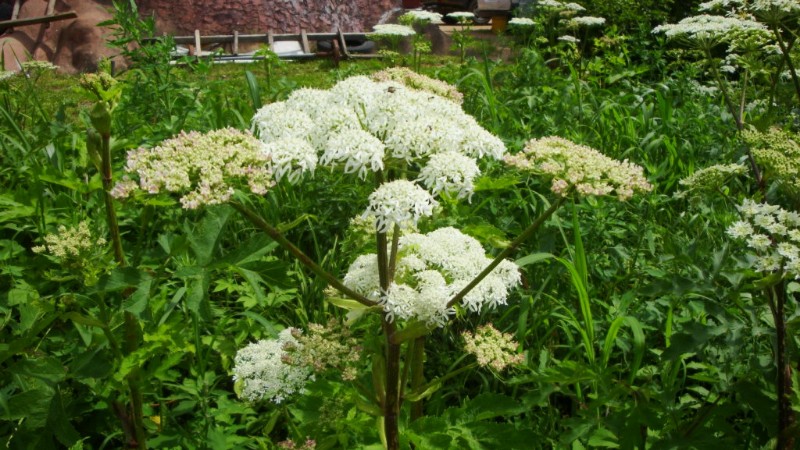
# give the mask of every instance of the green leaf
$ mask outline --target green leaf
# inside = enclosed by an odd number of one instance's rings
[[[247,70],[245,72],[245,77],[247,82],[248,90],[253,107],[254,110],[258,110],[263,104],[261,98],[260,89],[255,75],[251,71]]]
[[[81,315],[80,313],[74,311],[63,314],[62,318],[68,319],[74,322],[82,325],[96,327],[101,328],[105,328],[105,324],[93,318]]]
[[[80,440],[80,435],[69,421],[64,406],[64,400],[58,387],[52,398],[50,405],[50,409],[47,420],[47,429],[52,432],[58,441],[65,446],[71,446]]]
[[[441,388],[441,382],[435,381],[426,385],[425,385],[423,390],[417,391],[413,391],[405,393],[403,397],[406,401],[415,402],[424,399],[428,397],[437,391]]]
[[[102,276],[97,284],[91,288],[90,293],[97,293],[112,292],[138,286],[145,280],[151,278],[148,273],[133,267],[117,267],[107,275]]]
[[[148,277],[142,280],[139,284],[136,291],[125,300],[122,305],[124,310],[130,312],[138,317],[146,310],[150,299],[150,291],[153,279]]]
[[[461,409],[461,413],[457,419],[456,423],[466,423],[509,416],[516,415],[526,412],[526,408],[518,402],[512,398],[504,395],[489,393],[477,395],[474,399],[467,402]]]
[[[325,301],[334,305],[335,306],[348,310],[362,310],[370,308],[370,307],[359,302],[348,298],[330,297],[326,297]]]
[[[210,286],[210,276],[208,272],[204,270],[201,275],[196,276],[186,279],[186,289],[187,287],[186,304],[188,309],[193,312],[199,314],[204,317],[208,317],[210,311],[208,311],[209,307],[207,300],[208,296],[207,294]]]
[[[192,230],[186,230],[190,237],[190,246],[197,259],[198,265],[203,266],[207,266],[211,262],[218,243],[221,238],[225,226],[233,211],[231,207],[223,206],[222,207],[208,208],[207,214],[197,228]]]
[[[616,435],[610,431],[604,428],[598,428],[590,437],[587,444],[591,447],[614,448],[619,448],[618,439]]]
[[[545,260],[555,258],[555,255],[548,253],[543,252],[541,253],[535,253],[527,255],[515,261],[515,262],[519,267],[523,267],[529,265]]]

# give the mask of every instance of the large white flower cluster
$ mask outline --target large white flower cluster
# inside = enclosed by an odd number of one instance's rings
[[[155,148],[141,148],[128,152],[126,170],[137,177],[138,182],[127,175],[113,188],[111,194],[118,198],[126,197],[138,189],[153,194],[163,191],[185,194],[179,199],[185,209],[193,209],[203,205],[222,203],[228,200],[234,191],[232,183],[238,180],[245,182],[253,193],[264,194],[274,183],[270,165],[270,155],[264,151],[264,144],[250,134],[227,128],[206,133],[190,132],[165,141]]]
[[[287,328],[280,332],[277,339],[262,340],[248,345],[238,351],[234,360],[233,379],[241,388],[240,396],[252,401],[264,399],[279,403],[296,393],[302,393],[306,384],[314,378],[310,368],[297,365],[289,365],[284,362],[288,355],[285,350],[288,346],[295,350],[301,345],[293,335],[294,328]]]
[[[559,137],[546,137],[539,139],[533,139],[528,142],[522,152],[505,157],[506,163],[521,170],[548,176],[552,179],[551,189],[556,195],[564,196],[573,188],[578,194],[599,196],[614,195],[620,200],[625,201],[632,197],[634,193],[649,191],[652,187],[644,176],[643,168],[627,161],[616,161],[589,147],[577,144]]]
[[[748,247],[756,252],[757,256],[754,269],[759,272],[766,272],[770,273],[780,271],[795,278],[800,278],[800,216],[797,212],[785,210],[778,206],[760,203],[747,199],[738,208],[743,219],[730,225],[727,232],[733,238],[746,241]]]
[[[413,89],[395,80],[377,81],[357,75],[341,81],[329,90],[302,89],[294,92],[286,101],[268,105],[258,111],[253,120],[253,128],[268,148],[275,174],[293,181],[299,179],[303,173],[312,172],[317,164],[343,168],[345,172],[365,178],[368,173],[395,166],[413,173],[424,171],[420,179],[436,193],[443,191],[454,192],[463,197],[471,194],[473,178],[478,174],[464,158],[476,159],[486,156],[499,159],[506,153],[504,144],[463,111],[459,104],[426,89],[431,83],[421,83],[415,78],[409,82]],[[458,164],[448,166],[441,164],[441,157],[433,157],[443,153],[460,155]],[[296,140],[306,141],[308,146],[300,146]],[[403,82],[408,77],[397,75]],[[312,149],[319,157],[312,157]]]
[[[381,293],[378,277],[378,263],[376,254],[361,255],[350,267],[344,281],[347,286],[381,303],[389,319],[404,320],[416,319],[431,325],[443,326],[455,311],[447,306],[448,301],[458,293],[482,271],[491,261],[478,241],[454,228],[447,227],[425,234],[413,233],[400,238],[396,275],[387,292]],[[519,284],[520,276],[517,265],[507,260],[502,262],[470,292],[462,299],[462,306],[473,312],[479,312],[483,309],[506,304],[509,290]]]

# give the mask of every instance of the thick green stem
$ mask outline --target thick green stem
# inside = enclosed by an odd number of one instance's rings
[[[424,349],[426,337],[422,336],[415,339],[413,343],[413,348],[411,358],[411,388],[412,392],[418,391],[425,381],[424,376],[424,357],[425,353]],[[424,409],[423,400],[421,399],[411,403],[411,420],[414,421],[424,416]]]
[[[104,199],[109,230],[111,237],[116,262],[122,267],[126,266],[125,256],[122,248],[121,239],[118,222],[115,209],[113,203],[113,198],[110,193],[112,186],[113,179],[111,166],[110,145],[110,135],[104,132],[101,136],[101,159],[102,179],[104,190]]]
[[[778,413],[778,425],[777,450],[789,450],[794,448],[795,439],[792,434],[791,429],[796,421],[791,405],[791,399],[793,391],[791,376],[792,369],[787,360],[786,349],[786,328],[785,315],[786,291],[785,282],[782,281],[767,294],[775,299],[771,304],[776,330],[776,350]]]
[[[452,307],[459,302],[487,276],[501,262],[517,250],[520,245],[534,234],[539,228],[567,199],[569,195],[561,197],[555,202],[545,211],[500,253],[496,256],[482,272],[458,293],[448,302],[447,307]]]
[[[283,236],[280,231],[269,224],[256,213],[240,203],[235,202],[230,204],[254,225],[263,231],[287,250],[311,271],[325,280],[333,287],[349,297],[367,306],[375,306],[377,303],[345,286],[341,281],[325,270]]]
[[[106,210],[107,223],[111,237],[116,262],[121,268],[127,265],[121,241],[121,235],[113,202],[113,198],[110,193],[112,186],[113,178],[111,165],[110,144],[110,134],[104,131],[101,135],[101,163],[102,179],[104,190],[103,194]],[[131,404],[131,414],[129,420],[132,421],[132,426],[123,424],[123,428],[127,430],[133,429],[133,440],[129,435],[130,447],[142,450],[147,448],[147,438],[143,421],[143,398],[140,386],[139,367],[132,369],[127,379]],[[139,341],[139,328],[137,319],[131,312],[124,312],[124,352],[127,356],[138,349]]]
[[[401,346],[390,341],[390,336],[392,336],[396,330],[395,324],[386,320],[385,316],[383,319],[383,328],[386,339],[386,375],[385,398],[383,407],[384,425],[384,431],[386,438],[387,450],[395,450],[399,449],[399,425],[400,403],[399,381],[400,371],[400,360]]]

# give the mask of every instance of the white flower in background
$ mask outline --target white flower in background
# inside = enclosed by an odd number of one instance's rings
[[[285,349],[287,345],[296,348],[300,345],[293,335],[294,328],[288,328],[280,332],[277,339],[262,340],[248,345],[238,351],[234,360],[233,379],[237,384],[241,383],[241,396],[251,401],[266,399],[278,403],[297,393],[303,393],[305,385],[310,381],[314,379],[312,371],[306,367],[287,365],[284,361],[286,354]]]
[[[376,172],[384,168],[384,158],[385,146],[382,142],[371,134],[360,129],[346,129],[332,135],[328,140],[325,152],[320,160],[322,164],[344,163],[344,173],[358,173],[360,178],[364,179],[368,170]]]
[[[489,367],[498,372],[503,371],[507,366],[525,363],[525,355],[515,351],[519,345],[510,333],[503,333],[498,330],[491,324],[486,324],[477,328],[474,334],[470,331],[466,331],[462,333],[465,343],[465,350],[476,357],[478,364],[482,367]]]
[[[453,86],[443,81],[431,78],[403,67],[393,67],[376,72],[371,75],[371,79],[377,82],[388,82],[392,81],[401,83],[406,86],[413,89],[432,93],[450,100],[460,105],[463,103],[463,95]]]
[[[405,227],[409,223],[416,224],[420,218],[432,215],[434,207],[438,204],[431,194],[414,183],[406,180],[397,180],[383,184],[369,196],[369,205],[363,215],[365,217],[375,217],[377,230],[384,233],[395,225]]]
[[[570,11],[578,12],[585,11],[585,9],[582,5],[572,2],[568,2],[570,3],[562,3],[561,8],[565,10]]]
[[[402,37],[415,35],[417,33],[410,27],[405,25],[395,24],[380,24],[373,26],[373,32],[367,34],[374,36],[395,36]]]
[[[508,24],[514,26],[523,26],[521,27],[533,26],[536,24],[535,23],[532,19],[523,17],[516,17],[509,20]]]
[[[537,6],[545,8],[550,8],[557,9],[563,7],[563,3],[559,1],[553,0],[540,0],[537,4]]]
[[[318,156],[314,148],[305,140],[293,137],[285,137],[268,143],[264,145],[264,153],[270,158],[275,180],[279,181],[285,177],[293,184],[305,173],[313,173],[316,167],[318,160]]]
[[[735,163],[724,165],[715,165],[697,170],[689,176],[680,180],[679,183],[684,189],[675,193],[675,198],[685,198],[691,191],[700,192],[716,191],[724,187],[728,180],[738,175],[742,175],[747,172],[747,168],[742,164]]]
[[[756,252],[757,257],[754,263],[754,269],[759,272],[769,272],[782,271],[795,278],[800,278],[800,250],[798,246],[800,235],[800,214],[780,208],[779,206],[755,202],[746,198],[738,208],[743,220],[732,223],[728,228],[727,232],[732,238],[745,241],[748,247]]]
[[[475,15],[471,12],[458,11],[460,12],[452,12],[447,14],[447,18],[455,19],[461,23],[474,19]]]
[[[580,42],[581,41],[577,38],[573,36],[569,35],[564,35],[557,38],[558,42],[559,41],[576,44]]]
[[[481,173],[474,159],[455,152],[434,154],[420,172],[418,179],[435,195],[445,192],[455,195],[459,198],[471,197],[474,189],[473,181]]]
[[[441,13],[417,9],[419,10],[409,10],[397,19],[402,23],[436,24],[443,24]]]
[[[723,41],[731,37],[733,33],[748,30],[762,30],[766,28],[763,24],[750,20],[736,18],[702,14],[704,15],[692,16],[688,17],[675,24],[669,24],[661,25],[653,29],[652,33],[663,33],[669,38],[681,38],[691,40],[702,40]]]
[[[582,17],[576,17],[570,20],[570,25],[577,27],[579,26],[592,27],[600,26],[606,23],[606,18],[598,17],[584,16]]]
[[[749,9],[754,12],[778,12],[790,14],[800,12],[800,3],[796,0],[753,0],[748,6]]]
[[[106,245],[106,239],[102,237],[94,237],[87,221],[81,221],[77,227],[69,228],[63,225],[59,226],[57,233],[46,235],[44,239],[46,245],[33,247],[32,250],[35,253],[48,253],[57,258],[64,260],[85,258],[93,255],[94,251]]]

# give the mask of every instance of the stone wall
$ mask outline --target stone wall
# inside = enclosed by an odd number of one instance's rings
[[[311,32],[330,32],[339,29],[346,32],[369,31],[373,25],[386,21],[393,11],[401,8],[402,0],[187,0],[183,1],[167,0],[137,0],[140,9],[144,14],[155,13],[159,29],[165,32],[180,34],[190,34],[197,28],[204,34],[229,34],[235,30],[241,33],[262,33],[270,30],[276,33],[294,33],[301,29]]]

